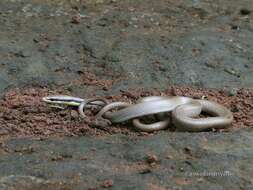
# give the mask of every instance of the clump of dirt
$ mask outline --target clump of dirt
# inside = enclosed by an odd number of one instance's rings
[[[27,89],[14,89],[7,92],[1,102],[0,111],[0,137],[42,137],[42,138],[56,135],[65,136],[100,135],[105,135],[119,133],[130,135],[151,135],[147,133],[138,131],[130,125],[126,124],[120,124],[103,127],[97,127],[92,124],[96,110],[87,111],[87,120],[80,117],[75,107],[62,110],[50,107],[41,100],[43,96],[55,94],[69,94],[68,92],[60,90],[53,91],[43,88],[29,88]],[[211,90],[183,87],[171,87],[164,91],[161,91],[156,89],[150,90],[146,90],[140,89],[136,90],[122,91],[118,95],[110,96],[104,96],[110,101],[117,101],[134,102],[143,97],[155,95],[170,96],[187,96],[195,98],[200,98],[204,96],[208,99],[219,103],[230,109],[233,113],[234,117],[234,121],[230,129],[222,130],[217,131],[227,131],[244,127],[253,127],[253,89],[238,89],[235,94],[224,90]]]

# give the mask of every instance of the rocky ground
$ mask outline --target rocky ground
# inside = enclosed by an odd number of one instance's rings
[[[80,190],[87,189],[144,189],[160,190],[175,189],[231,189],[235,190],[242,189],[252,189],[252,168],[253,162],[252,158],[253,154],[252,130],[247,129],[229,133],[169,133],[165,131],[147,137],[139,136],[135,137],[122,135],[113,135],[96,138],[87,136],[72,138],[53,138],[45,140],[15,139],[9,141],[2,145],[4,152],[1,153],[0,162],[1,172],[0,185],[0,189],[4,190],[13,189],[25,190],[30,189],[40,189],[65,190],[76,189]]]
[[[0,167],[0,189],[6,190],[27,189],[81,189],[148,189],[152,190],[201,189],[252,189],[253,163],[253,118],[253,53],[253,5],[251,0],[236,1],[232,0],[207,0],[203,1],[193,0],[78,0],[1,0],[0,5]],[[205,96],[224,105],[232,111],[235,118],[231,129],[198,133],[177,132],[173,128],[155,133],[144,133],[136,130],[128,123],[102,128],[80,118],[75,109],[59,110],[50,108],[40,101],[43,96],[58,93],[82,97],[103,96],[111,100],[136,101],[141,97],[152,95],[183,95],[198,98]],[[93,113],[89,113],[91,120]]]

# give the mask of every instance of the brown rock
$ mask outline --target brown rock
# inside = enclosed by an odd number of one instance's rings
[[[110,180],[105,180],[101,185],[101,187],[105,188],[109,188],[113,186],[113,180],[109,179]]]

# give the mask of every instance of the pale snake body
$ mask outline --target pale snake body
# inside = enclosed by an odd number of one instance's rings
[[[103,98],[77,99],[79,103],[75,102],[75,97],[63,96],[50,96],[50,98],[46,97],[42,99],[48,103],[66,104],[69,105],[79,106],[79,111],[82,116],[85,117],[84,112],[84,108],[92,106],[102,106],[102,107],[96,117],[99,118],[103,117],[113,123],[118,123],[130,120],[132,120],[134,126],[143,131],[150,132],[167,128],[172,121],[176,128],[180,130],[191,131],[201,131],[213,128],[226,128],[230,126],[233,120],[233,115],[228,109],[221,105],[212,101],[199,99],[193,99],[188,97],[178,96],[169,97],[157,96],[152,96],[143,98],[135,104],[132,104],[124,102],[115,102],[109,103]],[[150,124],[145,124],[140,121],[140,117],[154,115],[161,120],[161,121]],[[195,118],[202,112],[209,113],[212,117],[200,118]],[[67,99],[71,104],[66,102]]]

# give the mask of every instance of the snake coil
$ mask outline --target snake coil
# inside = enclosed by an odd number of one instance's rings
[[[167,128],[171,122],[175,125],[177,129],[187,131],[195,131],[193,132],[201,131],[213,128],[226,128],[230,126],[233,120],[233,115],[228,109],[221,105],[212,101],[202,99],[198,100],[187,97],[181,96],[166,97],[158,96],[152,96],[143,98],[135,104],[131,104],[123,102],[115,102],[107,104],[101,109],[97,115],[97,117],[103,117],[109,120],[113,123],[118,123],[123,122],[128,120],[132,120],[134,126],[139,129],[143,131],[150,132]],[[150,124],[146,124],[141,122],[140,118],[145,116],[149,116],[154,114],[160,121]],[[207,113],[213,117],[201,118],[196,118],[202,112]],[[83,109],[87,103],[83,102],[79,107],[80,114],[84,116]],[[112,111],[113,109],[117,109],[116,111]]]

